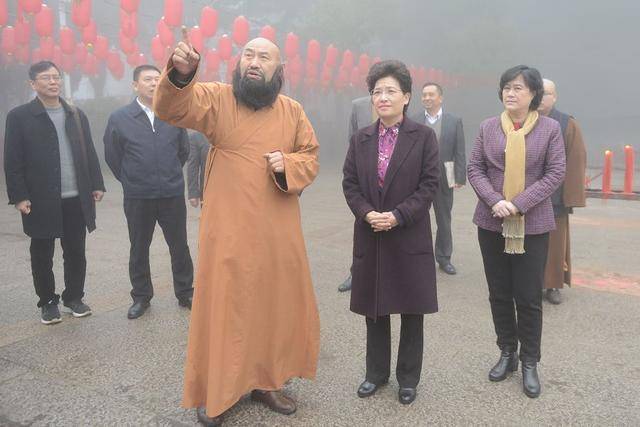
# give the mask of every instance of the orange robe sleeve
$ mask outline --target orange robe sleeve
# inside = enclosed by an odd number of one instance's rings
[[[582,207],[586,206],[585,184],[586,156],[586,149],[581,131],[575,119],[570,118],[566,130],[566,171],[563,189],[563,202],[566,207]]]
[[[221,102],[220,89],[220,84],[216,82],[208,83],[200,83],[196,81],[197,71],[187,86],[179,88],[170,81],[169,76],[173,69],[173,65],[170,59],[162,74],[154,95],[153,108],[155,114],[162,120],[172,125],[179,127],[193,129],[206,135],[210,141],[210,135],[215,127]]]
[[[275,182],[279,189],[290,194],[300,194],[304,188],[311,184],[317,175],[319,170],[318,154],[319,150],[319,145],[312,126],[306,115],[300,106],[298,106],[299,110],[294,148],[292,152],[288,153],[283,153],[284,161],[284,171],[286,186],[272,174]]]

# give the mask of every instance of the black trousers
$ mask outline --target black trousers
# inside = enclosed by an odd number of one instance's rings
[[[401,314],[401,329],[396,370],[397,379],[400,387],[411,388],[417,387],[421,375],[423,352],[423,314]],[[380,385],[388,381],[390,374],[391,341],[390,330],[390,315],[378,317],[375,321],[368,317],[366,318],[367,332],[366,359],[366,380],[372,383]]]
[[[539,361],[541,356],[542,312],[542,293],[548,246],[548,233],[525,236],[525,254],[504,254],[504,239],[500,233],[478,228],[478,235],[489,291],[490,304],[497,338],[497,345],[502,350],[516,351],[520,341],[520,360]]]
[[[453,196],[454,196],[453,189],[448,187],[448,183],[446,178],[446,174],[444,171],[440,180],[440,184],[433,201],[433,205],[437,228],[435,246],[435,257],[437,262],[442,265],[450,263],[453,249],[452,234],[451,226],[452,218]]]
[[[129,273],[132,286],[131,296],[134,302],[149,302],[153,296],[153,288],[150,269],[149,250],[156,222],[160,225],[170,252],[173,281],[175,296],[179,299],[191,297],[193,293],[193,265],[187,241],[186,218],[186,206],[184,197],[149,199],[124,199],[124,209],[127,222],[131,247],[130,248]]]
[[[60,239],[63,252],[63,260],[65,288],[62,294],[63,301],[68,302],[80,299],[84,296],[84,289],[86,270],[85,243],[86,237],[86,227],[79,198],[75,197],[62,200],[63,235]],[[53,270],[53,260],[55,244],[55,238],[43,239],[32,238],[30,246],[31,264],[33,280],[36,293],[39,298],[37,306],[41,307],[50,302],[58,304],[60,297],[55,291],[55,280]]]

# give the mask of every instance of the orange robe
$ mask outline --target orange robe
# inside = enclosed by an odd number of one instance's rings
[[[202,213],[199,234],[199,253],[186,359],[183,407],[206,406],[208,416],[217,416],[232,406],[245,394],[254,389],[278,390],[292,377],[315,378],[319,348],[319,318],[301,226],[298,194],[316,178],[318,170],[318,143],[313,129],[300,104],[281,94],[272,106],[255,111],[237,102],[230,85],[219,83],[192,83],[181,89],[170,83],[165,69],[155,94],[154,111],[159,118],[173,125],[197,130],[205,135],[212,145],[205,174]],[[286,187],[282,189],[269,169],[263,154],[278,150],[284,153]]]

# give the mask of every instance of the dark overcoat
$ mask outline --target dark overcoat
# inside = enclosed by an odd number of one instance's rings
[[[31,200],[31,212],[27,215],[22,214],[23,230],[29,237],[41,239],[63,237],[62,213],[60,156],[57,132],[41,101],[36,97],[33,101],[15,108],[6,116],[5,153],[4,157],[7,191],[10,204],[15,204],[24,200]],[[65,130],[71,146],[75,169],[80,202],[85,223],[89,233],[95,229],[96,211],[92,191],[105,191],[99,163],[91,136],[89,123],[86,116],[81,110],[71,106],[61,99],[62,105],[65,111]],[[82,142],[79,132],[76,122],[80,122],[85,142]],[[76,109],[78,120],[74,117]]]
[[[378,131],[379,121],[358,131],[352,138],[344,166],[343,188],[346,200],[355,217],[354,230],[351,303],[351,311],[373,318],[390,314],[424,314],[437,312],[436,278],[429,210],[439,184],[439,164],[437,140],[434,131],[405,117],[400,127],[397,142],[388,167],[383,188],[379,187],[377,177],[378,153]],[[399,225],[387,232],[374,232],[364,218],[369,211],[386,212],[395,210],[399,215]]]

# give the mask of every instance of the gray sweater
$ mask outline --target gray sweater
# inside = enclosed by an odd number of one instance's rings
[[[55,127],[59,145],[60,161],[61,183],[61,198],[71,198],[79,195],[77,183],[76,172],[69,140],[68,140],[65,128],[65,112],[63,106],[53,108],[46,108],[46,112],[53,123]]]

